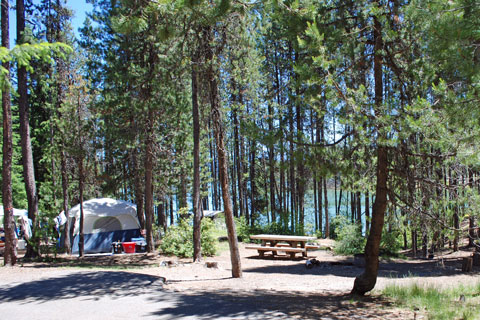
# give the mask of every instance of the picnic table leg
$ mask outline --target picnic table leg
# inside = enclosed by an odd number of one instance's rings
[[[302,251],[302,256],[305,257],[307,257],[307,251],[306,249],[303,253]],[[305,242],[301,242],[301,246],[304,250],[305,248]]]
[[[270,240],[270,246],[272,247],[276,247],[277,241],[272,240],[271,242]],[[272,254],[273,256],[277,255],[277,251],[276,250],[272,250]]]
[[[260,257],[264,257],[264,251],[260,250],[257,250]]]

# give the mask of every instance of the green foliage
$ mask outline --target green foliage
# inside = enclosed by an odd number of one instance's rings
[[[234,218],[236,227],[237,237],[243,242],[248,242],[250,239],[250,235],[253,235],[252,230],[248,224],[247,224],[245,216],[240,216],[242,217],[236,217]]]
[[[480,311],[480,307],[477,296],[480,291],[480,284],[473,286],[459,286],[447,289],[441,289],[433,287],[425,287],[418,284],[414,284],[409,286],[389,285],[382,290],[382,294],[394,300],[394,304],[400,307],[405,307],[412,310],[419,310],[427,314],[429,319],[477,319],[477,316]],[[466,299],[463,301],[459,300],[462,295]]]
[[[22,67],[26,67],[29,72],[35,72],[30,63],[33,59],[48,62],[55,55],[65,60],[67,54],[72,53],[73,49],[69,46],[63,43],[56,43],[49,43],[25,44],[17,45],[12,49],[10,50],[4,47],[0,47],[0,61],[3,62],[11,61],[16,62]],[[2,87],[9,84],[7,78],[10,72],[0,65],[0,87]]]
[[[160,248],[164,254],[171,254],[180,257],[193,257],[193,220],[191,217],[180,219],[178,226],[170,226],[162,240]],[[203,219],[201,226],[201,241],[202,255],[207,256],[213,256],[216,252],[216,240],[213,235],[214,223],[209,219]]]
[[[338,216],[334,218],[336,227],[335,229],[335,233],[337,237],[337,244],[335,247],[335,252],[339,254],[352,255],[350,254],[362,253],[364,250],[366,241],[362,234],[361,225],[349,222],[346,217],[342,216]]]
[[[380,250],[382,254],[386,254],[392,256],[393,256],[397,255],[402,246],[401,231],[397,230],[394,230],[388,231],[386,226],[385,226],[382,233],[382,236],[380,244]]]

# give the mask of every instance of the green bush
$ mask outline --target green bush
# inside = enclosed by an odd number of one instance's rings
[[[402,246],[402,242],[401,233],[399,230],[393,230],[389,232],[388,232],[386,228],[384,227],[380,244],[380,247],[381,253],[394,256],[397,255]]]
[[[338,216],[334,218],[335,229],[335,233],[337,237],[337,243],[334,249],[336,253],[341,254],[349,255],[359,253],[363,253],[364,251],[366,241],[362,234],[360,224],[353,224],[348,221],[344,216]]]
[[[236,229],[238,238],[243,242],[250,242],[250,235],[263,234],[291,235],[293,235],[292,231],[288,227],[283,225],[284,224],[274,222],[266,225],[262,225],[256,224],[253,226],[248,225],[244,216],[235,219]]]
[[[252,233],[251,227],[246,223],[246,218],[243,216],[239,217],[235,217],[235,224],[237,233],[237,237],[243,242],[247,242],[250,240],[250,236]]]
[[[171,254],[180,257],[193,257],[193,218],[191,217],[180,219],[178,226],[170,226],[162,240],[160,248],[164,254]],[[209,219],[203,219],[201,226],[201,241],[202,255],[207,256],[212,256],[216,254],[216,240],[213,235],[214,231],[214,223]]]

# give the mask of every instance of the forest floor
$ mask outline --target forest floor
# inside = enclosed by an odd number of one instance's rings
[[[363,267],[351,257],[334,255],[331,251],[321,250],[311,252],[308,256],[317,258],[320,264],[310,269],[305,268],[305,259],[292,260],[285,257],[272,257],[258,258],[256,250],[245,250],[245,244],[239,244],[243,273],[242,279],[232,279],[229,251],[224,251],[218,256],[205,258],[201,263],[192,263],[190,259],[181,259],[154,254],[95,255],[79,259],[75,257],[59,256],[55,262],[21,262],[13,268],[0,268],[0,313],[24,320],[21,311],[28,304],[38,319],[116,318],[189,319],[402,319],[422,319],[421,310],[416,312],[394,308],[391,302],[379,295],[379,290],[390,284],[418,284],[428,286],[444,287],[478,283],[479,270],[466,274],[461,272],[462,257],[471,254],[466,250],[455,253],[447,251],[431,260],[417,259],[382,259],[376,288],[373,293],[363,298],[355,298],[349,295],[355,277],[363,271]],[[329,240],[320,240],[321,247],[329,247],[333,245]],[[217,262],[217,267],[207,267],[207,262]],[[59,316],[53,316],[52,309]]]

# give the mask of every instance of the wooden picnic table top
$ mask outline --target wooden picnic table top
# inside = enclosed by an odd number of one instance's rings
[[[252,239],[276,241],[294,241],[305,242],[317,239],[315,237],[305,236],[280,235],[260,234],[258,235],[251,235],[250,238]]]

